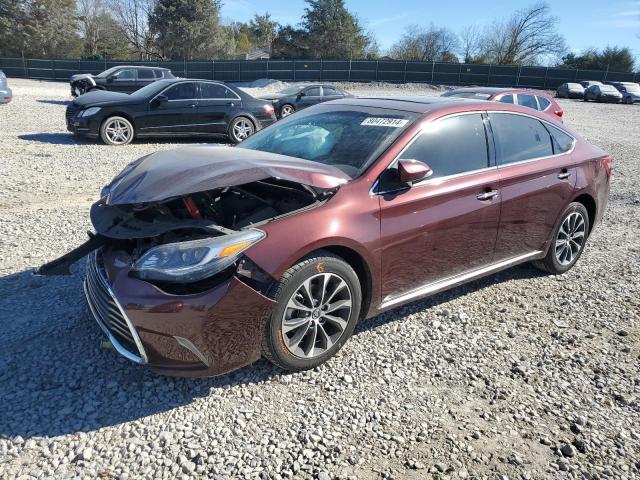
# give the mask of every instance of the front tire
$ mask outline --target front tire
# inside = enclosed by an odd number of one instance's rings
[[[228,135],[232,142],[236,144],[247,138],[253,134],[256,130],[255,126],[252,121],[248,117],[241,116],[234,119],[231,123],[229,127]]]
[[[585,206],[577,202],[572,202],[567,206],[554,230],[551,244],[546,255],[543,259],[532,262],[534,266],[544,271],[555,275],[564,273],[573,267],[583,252],[590,229],[589,216]]]
[[[110,145],[124,145],[128,144],[133,140],[135,133],[132,123],[126,118],[119,116],[113,116],[106,119],[102,124],[100,130],[100,137],[105,144]]]
[[[274,287],[271,296],[278,302],[265,328],[262,345],[263,355],[274,364],[288,371],[299,371],[313,368],[325,362],[339,350],[352,334],[359,317],[362,298],[361,286],[354,269],[341,258],[330,253],[321,251],[303,260],[289,269]]]

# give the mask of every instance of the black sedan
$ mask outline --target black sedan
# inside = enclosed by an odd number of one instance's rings
[[[619,103],[622,99],[622,95],[614,86],[610,85],[592,85],[585,90],[583,99],[585,101],[594,100],[597,102],[606,102]]]
[[[276,93],[259,96],[258,98],[271,101],[279,117],[283,118],[297,111],[316,104],[331,100],[334,100],[352,96],[350,93],[336,86],[323,84],[313,84],[311,85],[299,85],[286,88]]]
[[[172,136],[227,135],[234,143],[238,143],[260,129],[276,121],[274,109],[270,102],[254,98],[236,87],[215,81],[170,79],[157,81],[131,94],[102,91],[90,92],[77,98],[66,108],[67,129],[77,135],[98,138],[110,145],[122,145],[130,143],[134,138],[157,136]]]
[[[580,83],[564,83],[557,88],[556,95],[559,98],[583,98],[585,89]]]
[[[131,66],[119,66],[108,69],[97,75],[85,74],[78,74],[74,75],[70,78],[71,94],[75,97],[94,90],[105,90],[123,92],[128,93],[133,92],[157,80],[175,78],[169,69],[157,67]]]

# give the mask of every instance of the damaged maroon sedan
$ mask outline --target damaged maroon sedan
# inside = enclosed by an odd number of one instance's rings
[[[607,202],[612,158],[548,116],[517,106],[492,102],[427,98],[340,100],[309,108],[257,133],[236,147],[191,147],[151,154],[128,165],[104,190],[90,212],[95,231],[84,245],[39,270],[45,274],[63,273],[78,259],[88,254],[85,290],[91,311],[117,351],[131,360],[168,375],[205,376],[220,374],[248,364],[263,356],[287,370],[311,369],[334,355],[351,335],[357,322],[380,312],[529,260],[551,274],[563,273],[575,264],[594,225],[601,221]]]

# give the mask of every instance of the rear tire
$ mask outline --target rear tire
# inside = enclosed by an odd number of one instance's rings
[[[119,116],[111,116],[104,120],[100,129],[100,137],[105,144],[110,145],[117,145],[117,146],[129,144],[133,139],[135,135],[135,130],[133,124],[126,118]]]
[[[264,357],[281,368],[291,371],[299,371],[313,368],[323,363],[333,356],[344,344],[352,334],[359,317],[362,298],[360,282],[353,268],[341,258],[328,252],[320,251],[314,255],[302,260],[285,272],[281,279],[272,289],[270,294],[277,302],[263,334],[262,349]]]
[[[632,101],[631,97],[627,97],[625,100],[625,103],[629,105],[632,105],[633,103],[633,99]]]
[[[555,275],[564,273],[573,267],[583,252],[590,230],[589,215],[584,205],[578,202],[572,202],[566,208],[560,218],[554,230],[552,239],[546,255],[543,259],[533,261],[532,264],[541,270]]]
[[[295,113],[295,108],[290,104],[285,104],[281,106],[280,111],[280,118],[284,118],[294,113]]]
[[[236,144],[247,138],[253,134],[256,130],[254,123],[247,117],[243,116],[239,116],[234,119],[229,126],[228,135],[232,142]]]

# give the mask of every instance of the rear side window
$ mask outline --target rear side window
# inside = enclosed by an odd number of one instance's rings
[[[214,83],[204,83],[204,82],[200,84],[201,92],[201,99],[215,99],[236,98],[235,94],[223,85]]]
[[[489,167],[486,134],[481,114],[466,114],[443,119],[433,123],[401,154],[400,159],[415,159],[427,163],[433,171],[431,178],[442,177],[481,169]]]
[[[336,96],[341,95],[343,94],[336,89],[332,87],[323,87],[323,92],[324,96]]]
[[[518,102],[520,105],[534,109],[538,110],[538,105],[536,99],[534,95],[518,94]]]
[[[514,98],[512,94],[508,94],[503,96],[499,99],[499,102],[504,103],[513,104],[514,102]]]
[[[545,126],[549,132],[551,136],[553,147],[554,154],[561,154],[570,151],[573,146],[574,141],[573,137],[570,136],[559,129],[551,125],[545,124]]]
[[[305,94],[308,96],[320,96],[320,88],[318,87],[312,87],[305,90]]]
[[[541,122],[530,117],[519,115],[500,113],[491,113],[490,118],[492,129],[496,143],[497,156],[499,165],[503,165],[528,160],[554,155],[550,135]]]
[[[138,69],[137,71],[138,79],[143,80],[155,80],[155,77],[152,69]]]
[[[169,88],[164,94],[166,95],[169,100],[190,100],[196,98],[195,83],[191,82],[186,83],[182,83]]]
[[[540,108],[540,110],[544,111],[545,110],[551,105],[551,103],[548,99],[544,97],[538,96],[538,101]]]

